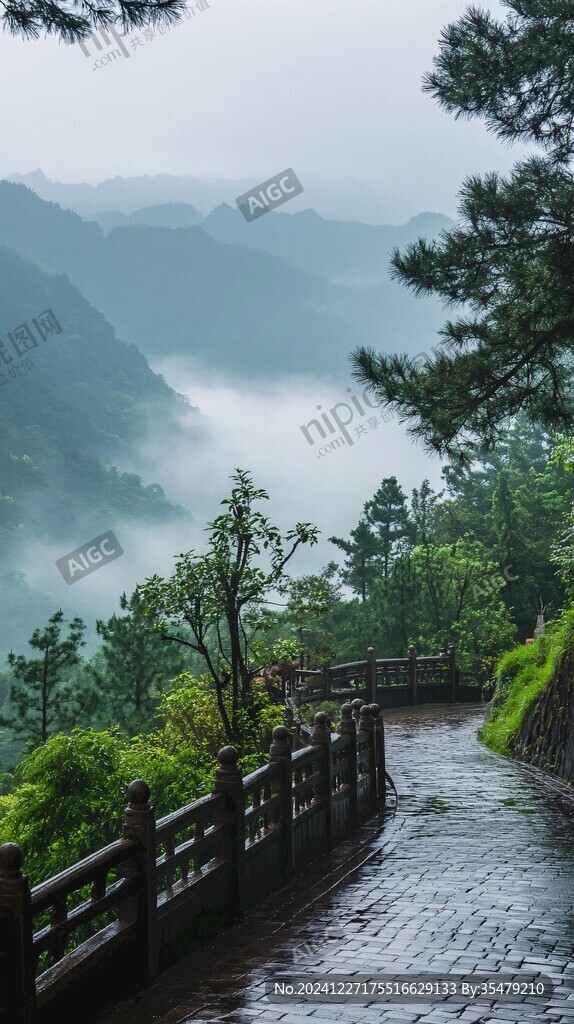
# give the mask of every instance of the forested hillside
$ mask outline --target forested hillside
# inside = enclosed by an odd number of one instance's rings
[[[94,522],[109,524],[119,521],[162,522],[182,513],[166,497],[158,484],[115,469],[114,460],[128,461],[131,447],[147,433],[151,424],[161,420],[166,438],[180,436],[179,418],[182,410],[191,408],[151,371],[140,351],[118,339],[112,327],[64,276],[49,276],[8,249],[0,247],[0,312],[3,326],[0,373],[0,536],[2,543],[0,570],[5,608],[0,627],[0,650],[24,641],[35,609],[20,573],[28,543],[45,539],[66,543],[74,532],[92,531]],[[52,315],[43,327],[40,315],[48,309]]]
[[[574,496],[574,476],[564,447],[520,420],[495,452],[478,455],[473,465],[463,469],[453,461],[444,470],[445,489],[435,494],[425,481],[408,497],[395,478],[386,479],[364,506],[359,522],[348,538],[331,538],[344,557],[341,579],[357,596],[329,631],[340,661],[361,658],[363,637],[385,656],[400,657],[413,641],[427,654],[453,641],[458,647],[458,662],[468,678],[482,683],[491,695],[497,656],[514,643],[532,637],[538,610],[544,607],[546,619],[558,618],[564,601],[564,588],[557,574],[557,564],[553,546],[562,515],[568,514]]]

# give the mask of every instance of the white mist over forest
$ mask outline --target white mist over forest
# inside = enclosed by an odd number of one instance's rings
[[[292,564],[293,576],[318,572],[331,560],[338,560],[339,552],[328,540],[331,535],[346,536],[357,523],[364,505],[384,477],[396,476],[407,495],[426,478],[434,488],[441,489],[441,462],[429,456],[410,438],[396,417],[383,421],[378,410],[369,410],[361,400],[362,391],[350,378],[338,387],[331,381],[295,377],[285,380],[235,384],[204,378],[191,361],[175,357],[152,362],[152,369],[188,399],[193,407],[181,416],[182,434],[177,442],[156,422],[124,464],[118,459],[118,469],[140,474],[145,481],[158,481],[168,496],[190,513],[158,527],[126,521],[114,529],[125,555],[98,571],[68,586],[56,570],[55,561],[63,555],[62,544],[40,540],[27,546],[21,568],[33,588],[53,594],[54,603],[76,608],[89,621],[115,612],[119,595],[154,574],[171,574],[176,554],[192,549],[205,550],[205,525],[221,512],[219,504],[231,488],[230,478],[237,467],[250,470],[256,485],[264,488],[271,499],[262,506],[272,521],[284,532],[299,521],[310,521],[320,529],[319,544],[302,550]],[[311,446],[300,428],[321,415],[318,405],[328,414],[335,407],[344,420],[355,414],[347,429],[354,444],[344,443],[320,456],[334,434],[322,439],[314,427],[309,434],[319,439]],[[68,551],[87,538],[85,524],[69,533]],[[197,445],[192,430],[200,420],[202,425],[202,445]],[[375,465],[381,479],[373,486]],[[364,416],[352,405],[354,396]]]

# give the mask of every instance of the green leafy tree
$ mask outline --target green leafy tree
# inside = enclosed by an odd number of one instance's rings
[[[508,584],[495,560],[491,559],[486,548],[471,537],[462,537],[454,545],[431,545],[413,550],[412,559],[420,579],[416,606],[418,635],[414,638],[419,648],[426,653],[431,653],[453,642],[457,649],[457,662],[469,679],[483,684],[491,677],[496,659],[515,641],[516,627],[501,597],[501,591]]]
[[[562,600],[562,590],[550,549],[558,525],[569,508],[574,496],[574,478],[568,467],[566,451],[561,442],[557,445],[543,430],[527,423],[524,417],[519,417],[508,434],[493,451],[481,452],[471,466],[460,466],[454,460],[444,470],[449,496],[436,507],[435,523],[436,539],[439,543],[454,541],[463,534],[471,533],[486,546],[510,584],[503,591],[505,601],[511,609],[522,639],[532,636],[533,623],[540,605],[548,606],[549,614],[557,614]]]
[[[499,474],[493,497],[492,512],[492,523],[493,531],[497,539],[495,549],[508,581],[508,586],[505,591],[508,603],[512,603],[514,581],[520,578],[520,567],[525,564],[526,545],[522,535],[520,510],[509,479],[509,475],[505,470]]]
[[[321,573],[303,576],[290,581],[287,587],[288,598],[286,617],[293,625],[299,644],[300,651],[312,656],[318,654],[317,647],[330,645],[335,639],[331,634],[326,635],[324,630],[319,627],[318,622],[333,609],[339,599],[339,589],[333,580],[338,567],[331,562]]]
[[[286,577],[286,567],[301,544],[316,544],[318,530],[308,523],[299,523],[282,537],[280,531],[254,506],[269,497],[263,489],[255,488],[249,473],[236,469],[231,496],[221,502],[227,511],[208,524],[209,536],[206,554],[200,555],[192,551],[179,555],[175,573],[167,580],[155,575],[138,588],[144,600],[145,611],[161,635],[168,639],[191,648],[202,656],[215,689],[220,714],[228,741],[241,741],[240,711],[253,708],[252,681],[258,670],[254,667],[251,643],[254,631],[253,613],[260,609],[270,593],[280,588]],[[174,629],[188,626],[192,639],[178,636]],[[215,649],[208,647],[209,633],[218,637]],[[228,688],[232,694],[226,702]]]
[[[551,555],[557,567],[557,571],[569,604],[574,599],[574,504],[571,500],[568,508],[564,511],[551,548]],[[553,463],[563,467],[566,473],[574,478],[574,438],[563,438],[553,455]]]
[[[375,649],[385,653],[381,656],[403,657],[417,630],[417,618],[419,606],[418,597],[421,585],[420,572],[410,553],[405,553],[396,559],[389,577],[385,580],[378,580],[373,588],[372,601],[373,622],[368,643],[375,645]]]
[[[155,809],[159,816],[168,813],[210,791],[213,780],[209,764],[205,766],[194,760],[188,746],[177,754],[170,753],[158,738],[155,743],[148,737],[132,741],[116,730],[75,729],[70,735],[57,733],[30,754],[16,769],[12,791],[0,799],[0,842],[17,841],[24,851],[27,871],[35,884],[63,870],[121,836],[123,812],[128,785],[134,778],[144,778],[152,790]]]
[[[571,160],[573,148],[574,66],[572,59],[572,6],[570,0],[505,0],[510,13],[502,23],[476,6],[443,31],[433,73],[426,75],[425,87],[447,111],[466,117],[483,117],[489,130],[505,141],[537,142],[546,152],[517,163],[507,179],[495,173],[467,178],[461,190],[458,225],[430,244],[422,239],[392,256],[392,275],[421,295],[432,294],[464,312],[440,331],[448,346],[421,367],[404,355],[376,354],[371,348],[354,351],[355,377],[411,422],[410,431],[430,449],[462,459],[472,458],[477,445],[490,447],[503,437],[512,419],[521,409],[530,421],[551,429],[569,430],[574,423],[573,357],[574,353],[574,210]]]
[[[9,652],[7,659],[15,678],[9,690],[8,706],[0,718],[0,725],[10,729],[16,736],[34,744],[45,743],[50,732],[58,731],[64,721],[69,721],[81,707],[82,695],[74,695],[65,684],[65,671],[80,662],[79,648],[84,645],[83,636],[85,625],[81,618],[76,617],[70,622],[68,636],[61,640],[64,612],[60,610],[52,615],[43,631],[36,629],[29,641],[30,646],[39,651],[42,656],[31,659]]]
[[[120,599],[120,607],[127,615],[114,615],[106,622],[98,620],[96,624],[97,631],[104,641],[98,653],[97,666],[92,671],[109,710],[108,714],[112,721],[134,731],[151,726],[159,695],[169,685],[169,681],[182,672],[185,666],[185,659],[183,651],[164,641],[150,628],[150,624],[143,611],[141,597],[136,590],[129,599],[124,592]]]
[[[217,766],[217,754],[227,739],[217,703],[216,695],[211,679],[207,676],[196,679],[186,672],[175,680],[173,688],[161,697],[159,716],[163,724],[161,729],[151,737],[152,744],[162,748],[171,756],[177,757],[181,751],[188,750],[194,764],[208,766],[212,776]],[[269,743],[273,729],[285,721],[285,707],[271,701],[264,679],[256,676],[252,681],[251,689],[255,714],[251,716],[241,709],[238,716],[241,730],[241,747],[244,754],[242,763],[245,770],[247,764],[245,757],[256,758],[264,745]],[[229,703],[231,694],[227,692],[224,699]],[[258,767],[260,762],[253,762],[251,767]]]
[[[419,607],[419,619],[427,621],[435,631],[445,631],[445,643],[449,640],[448,629],[460,619],[464,608],[470,603],[482,600],[489,591],[495,576],[501,588],[506,584],[503,576],[499,581],[500,573],[498,564],[490,557],[488,551],[482,544],[466,535],[451,545],[431,545],[415,549],[412,557],[422,583],[422,601]]]

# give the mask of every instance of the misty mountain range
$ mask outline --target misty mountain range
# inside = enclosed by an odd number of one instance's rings
[[[88,218],[96,221],[104,231],[108,232],[115,227],[127,227],[141,225],[156,227],[174,228],[195,226],[204,220],[203,215],[189,203],[163,203],[140,209],[127,214],[117,210],[103,211]]]
[[[223,201],[227,201],[245,191],[253,185],[253,180],[241,179],[233,180],[212,178],[204,179],[188,176],[161,175],[124,178],[119,176],[100,182],[94,186],[84,183],[63,183],[48,179],[40,169],[27,175],[14,174],[8,180],[28,186],[42,199],[55,202],[78,213],[83,217],[92,217],[100,211],[117,211],[127,214],[139,209],[160,204],[179,203],[191,204],[204,214]]]
[[[30,541],[59,542],[64,553],[74,540],[121,522],[160,523],[190,514],[172,503],[157,481],[143,481],[130,470],[130,453],[157,421],[167,442],[185,433],[191,449],[202,444],[202,417],[151,370],[145,356],[186,354],[204,368],[248,379],[314,372],[348,377],[348,351],[359,342],[417,353],[431,345],[444,318],[439,304],[419,301],[386,276],[389,249],[423,235],[431,238],[450,223],[447,218],[425,213],[400,228],[327,221],[310,209],[296,214],[272,213],[253,224],[246,224],[239,210],[220,204],[206,218],[188,202],[153,202],[149,207],[98,212],[96,220],[84,220],[75,212],[43,199],[25,185],[6,181],[0,183],[0,448],[0,583],[5,611],[0,627],[0,649],[25,642],[32,629],[55,611],[51,597],[31,592],[20,570]],[[61,330],[44,339],[31,328],[22,353],[17,330],[49,308]],[[136,183],[130,195],[142,194]]]
[[[443,310],[437,301],[419,300],[385,275],[391,247],[418,237],[425,225],[433,236],[449,223],[445,218],[415,218],[415,224],[398,229],[327,222],[309,210],[299,214],[271,213],[254,224],[245,223],[239,210],[218,207],[200,226],[171,228],[135,224],[131,227],[115,227],[106,235],[100,226],[39,197],[24,185],[0,182],[0,221],[2,242],[49,273],[64,273],[116,328],[123,339],[134,344],[147,356],[181,354],[195,358],[202,367],[252,378],[286,373],[348,375],[348,352],[358,344],[416,352],[429,345],[443,320]],[[333,276],[367,280],[369,286],[359,289],[332,283]]]
[[[40,169],[28,174],[14,174],[7,179],[30,186],[42,199],[56,202],[86,218],[93,217],[101,211],[118,211],[126,214],[158,204],[189,203],[206,216],[216,206],[224,203],[233,205],[235,198],[283,169],[276,167],[267,167],[261,175],[235,179],[167,174],[151,175],[123,178],[118,175],[93,185],[86,183],[65,183],[49,179]],[[362,176],[359,180],[342,177],[332,179],[295,169],[303,181],[304,193],[291,207],[293,211],[311,207],[330,220],[352,220],[375,225],[391,220],[400,220],[404,215],[395,215],[396,204],[385,183],[366,179]],[[402,210],[405,206],[404,198],[398,200]]]

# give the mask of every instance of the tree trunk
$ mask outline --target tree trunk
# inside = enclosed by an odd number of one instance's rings
[[[48,676],[48,650],[46,650],[44,656],[43,676],[42,685],[42,743],[45,743],[47,739],[47,722],[48,700],[48,684],[47,680]]]

